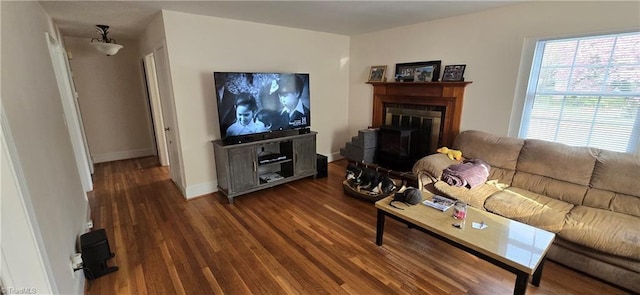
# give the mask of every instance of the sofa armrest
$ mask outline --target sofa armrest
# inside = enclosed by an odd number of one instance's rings
[[[426,156],[419,160],[415,163],[412,170],[415,175],[418,175],[421,171],[437,179],[441,177],[443,170],[451,165],[458,164],[462,163],[460,161],[452,160],[447,157],[447,155],[438,153]]]

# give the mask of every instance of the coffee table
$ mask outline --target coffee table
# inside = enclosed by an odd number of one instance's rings
[[[393,203],[404,211],[388,205],[393,198],[392,196],[375,202],[377,210],[377,223],[376,242],[377,246],[382,246],[385,218],[388,216],[435,237],[517,275],[513,294],[525,294],[529,277],[532,276],[532,284],[537,287],[540,282],[545,256],[555,237],[553,233],[468,206],[467,217],[458,229],[452,225],[461,221],[452,218],[452,208],[442,212],[422,204],[410,206],[397,202]],[[487,224],[485,229],[476,229],[472,227],[472,222]]]

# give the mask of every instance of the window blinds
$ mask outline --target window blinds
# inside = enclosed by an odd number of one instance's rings
[[[622,34],[555,40],[538,41],[536,49],[527,94],[520,133],[520,137],[547,140],[577,146],[588,146],[624,152],[635,152],[638,147],[640,132],[640,32]]]

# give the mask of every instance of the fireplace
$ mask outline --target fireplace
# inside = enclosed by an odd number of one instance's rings
[[[435,152],[439,140],[442,112],[438,111],[428,110],[426,106],[418,109],[396,104],[388,104],[385,108],[385,124],[380,127],[378,133],[378,145],[376,158],[379,164],[385,167],[396,170],[407,171],[411,169],[413,163],[424,156]]]
[[[416,156],[422,156],[434,153],[438,147],[442,116],[442,112],[425,106],[419,109],[410,108],[408,106],[393,104],[388,104],[385,108],[385,126],[389,126],[398,127],[406,129],[412,129],[416,131],[413,140],[415,147],[413,151]]]
[[[403,171],[408,171],[417,160],[426,155],[433,154],[439,146],[446,146],[451,147],[456,136],[459,132],[464,92],[465,87],[472,82],[427,82],[423,83],[399,82],[371,82],[374,88],[374,98],[372,127],[379,128],[378,141],[377,161],[381,166]]]

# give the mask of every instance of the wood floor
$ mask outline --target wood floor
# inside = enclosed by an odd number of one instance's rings
[[[185,201],[170,180],[166,168],[159,167],[155,157],[137,159],[99,164],[95,168],[95,189],[89,198],[95,227],[106,229],[112,250],[117,255],[109,263],[120,267],[119,271],[86,283],[86,294],[512,294],[515,279],[514,275],[392,219],[387,219],[383,247],[375,246],[376,210],[372,204],[344,195],[341,187],[346,161],[330,162],[328,178],[306,179],[240,197],[230,206],[225,197],[217,193]],[[618,289],[549,261],[545,266],[540,287],[528,286],[527,294],[625,294]]]

